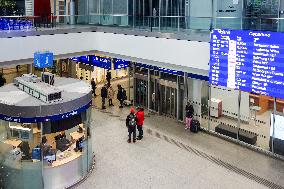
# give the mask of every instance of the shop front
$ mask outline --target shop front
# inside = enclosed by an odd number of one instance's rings
[[[129,75],[128,70],[130,63],[131,62],[127,61],[121,59],[105,57],[93,55],[89,55],[91,56],[84,56],[72,58],[72,61],[76,64],[76,68],[77,78],[80,78],[88,82],[90,82],[93,77],[97,83],[103,83],[107,82],[107,74],[109,71],[111,78],[111,80],[115,80],[124,78],[128,76]]]
[[[28,73],[27,75],[16,78],[16,82],[0,88],[0,157],[0,188],[27,189],[32,189],[45,188],[43,189],[65,188],[73,185],[85,178],[92,169],[93,161],[91,115],[91,89],[89,85],[82,81],[69,78],[54,78],[54,85],[52,86],[42,82],[36,82],[39,78]],[[58,91],[55,93],[44,96],[50,91]],[[28,79],[32,79],[33,83]]]

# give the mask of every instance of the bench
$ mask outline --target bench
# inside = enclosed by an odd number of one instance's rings
[[[231,127],[227,125],[221,124],[220,124],[216,127],[215,128],[215,132],[237,139],[238,128],[234,127]],[[242,130],[239,130],[239,140],[244,142],[250,144],[254,145],[256,143],[257,139],[257,135],[252,133],[247,132]]]

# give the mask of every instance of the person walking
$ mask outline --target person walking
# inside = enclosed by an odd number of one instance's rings
[[[114,94],[114,88],[113,90],[112,85],[110,85],[108,89],[108,96],[109,102],[109,106],[114,106],[113,103],[112,98],[113,100]]]
[[[4,86],[6,82],[6,80],[3,75],[3,73],[0,73],[0,87]]]
[[[136,114],[137,120],[137,128],[139,133],[137,139],[137,140],[141,140],[143,137],[143,130],[144,118],[145,120],[144,115],[144,109],[142,107],[138,107],[138,110]]]
[[[185,129],[190,129],[191,124],[194,112],[194,110],[192,104],[191,105],[188,101],[185,109],[186,113],[186,124]]]
[[[109,88],[111,79],[111,74],[110,70],[108,70],[106,75],[107,85]]]
[[[123,104],[124,98],[123,89],[121,85],[117,85],[118,89],[117,98],[119,100],[120,104],[119,108],[123,108]]]
[[[95,91],[97,87],[96,88],[96,83],[93,77],[91,81],[92,92],[95,98],[97,96],[96,93],[96,91]]]
[[[101,93],[102,103],[102,109],[106,109],[105,104],[105,99],[107,98],[108,94],[107,95],[108,92],[105,84],[101,89]]]
[[[134,108],[131,108],[130,110],[130,114],[127,116],[126,121],[126,126],[128,129],[128,138],[127,142],[130,143],[131,143],[131,135],[134,135],[132,136],[133,140],[133,143],[137,142],[136,141],[136,131],[137,117],[136,117]]]

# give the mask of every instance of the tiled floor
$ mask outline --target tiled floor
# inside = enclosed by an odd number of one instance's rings
[[[145,132],[145,136],[142,141],[132,144],[127,144],[127,131],[125,125],[125,118],[128,113],[129,108],[120,109],[115,106],[104,111],[94,108],[93,113],[94,150],[96,155],[96,166],[94,171],[90,177],[78,187],[79,189],[92,188],[197,188],[266,188],[265,184],[260,184],[254,180],[264,180],[266,184],[272,184],[272,188],[278,185],[284,187],[284,162],[266,156],[240,146],[201,132],[195,134],[184,131],[184,126],[173,119],[151,114],[147,114],[144,128]],[[194,151],[190,151],[180,147],[181,143]],[[93,104],[100,104],[100,97],[97,97]],[[172,142],[167,142],[164,138],[172,139],[178,143]],[[116,106],[119,103],[115,101]],[[219,162],[223,162],[221,166]]]
[[[94,99],[93,121],[94,151],[96,155],[96,166],[92,175],[78,188],[131,188],[135,187],[140,188],[265,188],[265,184],[258,184],[261,182],[275,186],[280,186],[284,187],[284,162],[266,156],[240,146],[202,132],[195,134],[185,131],[184,126],[173,119],[152,114],[147,114],[144,127],[145,133],[145,139],[134,144],[126,144],[127,132],[125,125],[125,118],[130,108],[119,109],[117,100],[113,101],[116,106],[103,111],[96,108],[101,106],[101,97],[94,98]],[[112,82],[115,89],[117,83],[122,83],[128,93],[127,78],[122,80]],[[16,73],[12,71],[6,70],[7,79],[12,79]],[[100,85],[98,85],[97,94],[100,94]],[[181,147],[186,145],[186,149]],[[166,138],[171,141],[167,142]]]

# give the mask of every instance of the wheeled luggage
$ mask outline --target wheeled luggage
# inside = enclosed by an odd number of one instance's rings
[[[196,133],[200,130],[200,122],[197,120],[192,120],[191,124],[190,131]]]

